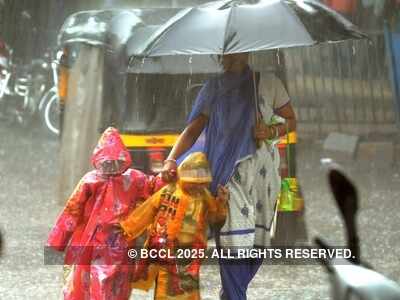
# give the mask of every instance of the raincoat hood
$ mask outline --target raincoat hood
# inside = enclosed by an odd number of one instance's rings
[[[104,132],[100,138],[98,143],[93,152],[92,159],[91,157],[92,164],[99,172],[105,175],[117,175],[121,174],[127,170],[130,166],[132,161],[130,155],[122,141],[118,130],[112,127],[108,127]]]
[[[211,173],[208,161],[205,154],[201,152],[194,152],[185,158],[179,166],[177,171],[178,173],[179,182],[196,183],[211,183],[212,179]]]

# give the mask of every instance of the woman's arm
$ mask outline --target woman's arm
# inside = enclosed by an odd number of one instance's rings
[[[296,119],[296,118],[291,102],[288,102],[287,104],[275,111],[276,114],[281,117],[285,119],[285,123],[283,124],[279,124],[273,125],[276,129],[278,131],[278,135],[280,136],[284,136],[288,132],[296,131],[297,124]]]
[[[208,116],[201,114],[189,124],[187,126],[181,134],[178,139],[170,153],[164,163],[163,171],[161,171],[162,177],[164,181],[168,182],[172,181],[175,177],[177,168],[176,159],[192,147],[200,135],[208,121]]]
[[[290,101],[290,98],[285,88],[280,79],[279,79],[274,75],[267,75],[262,76],[263,80],[260,84],[260,91],[264,99],[269,99],[270,95],[272,97],[270,101],[275,114],[285,119],[285,124],[280,124],[268,125],[261,121],[255,126],[254,135],[257,140],[274,139],[286,135],[287,132],[296,131],[296,117]]]
[[[281,124],[267,125],[262,121],[257,124],[254,131],[254,135],[257,140],[271,139],[283,136],[287,134],[287,132],[296,131],[296,119],[295,114],[290,102],[287,103],[287,104],[275,111],[275,114],[285,119],[285,123]]]
[[[228,211],[229,189],[221,185],[218,185],[217,193],[217,197],[213,197],[209,193],[205,198],[207,202],[208,210],[208,223],[212,226],[219,228],[221,228],[225,222]]]

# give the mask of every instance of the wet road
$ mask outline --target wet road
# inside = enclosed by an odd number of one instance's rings
[[[58,143],[48,138],[37,129],[27,131],[19,130],[12,130],[0,125],[0,227],[5,239],[5,247],[1,260],[0,283],[0,299],[60,299],[62,282],[62,266],[48,266],[43,264],[43,245],[49,230],[61,208],[56,199],[58,177],[57,164]],[[358,224],[360,229],[363,257],[379,271],[400,283],[400,270],[398,260],[400,256],[400,220],[398,213],[400,206],[400,172],[394,168],[381,168],[373,163],[364,161],[347,164],[345,168],[360,188],[361,200]],[[248,299],[253,300],[269,299],[276,300],[308,299],[317,300],[329,299],[329,291],[328,278],[322,267],[315,265],[298,266],[264,265],[249,287]],[[310,237],[321,235],[335,245],[343,245],[342,225],[329,193],[323,173],[318,164],[320,154],[316,143],[313,147],[299,147],[299,173],[307,205],[307,221]],[[220,284],[217,266],[204,266],[202,270],[202,299],[217,299]],[[151,299],[151,294],[146,295],[135,292],[131,299]]]

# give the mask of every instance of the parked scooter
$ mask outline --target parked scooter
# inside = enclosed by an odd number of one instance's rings
[[[349,262],[345,262],[336,258],[331,260],[327,259],[321,261],[330,275],[332,298],[334,300],[400,300],[400,286],[396,283],[386,278],[382,275],[373,270],[365,263],[360,260],[360,253],[359,240],[356,225],[356,215],[358,208],[358,198],[356,188],[341,172],[336,169],[329,170],[329,183],[338,207],[344,220],[347,233],[348,248],[352,251],[353,259]],[[331,247],[319,238],[314,240],[320,249],[328,249]]]

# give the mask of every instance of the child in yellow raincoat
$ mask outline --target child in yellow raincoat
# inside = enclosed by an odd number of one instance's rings
[[[145,246],[147,250],[166,250],[172,255],[168,257],[160,257],[141,260],[133,280],[133,287],[148,290],[155,282],[155,300],[172,299],[189,300],[200,299],[199,286],[199,278],[200,262],[207,245],[207,225],[222,226],[226,219],[228,190],[220,185],[215,199],[207,189],[212,178],[206,157],[203,153],[197,152],[188,156],[181,164],[178,169],[178,181],[165,186],[136,209],[120,224],[129,239],[134,239],[148,229],[148,236]],[[177,249],[191,249],[192,256],[182,263],[175,260],[172,256],[177,254]]]

